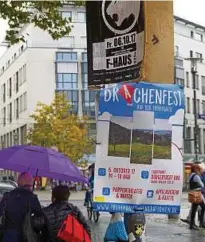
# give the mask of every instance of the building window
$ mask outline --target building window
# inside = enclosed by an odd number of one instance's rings
[[[95,99],[97,92],[98,91],[89,91],[87,90],[85,91],[86,90],[82,91],[82,95],[83,107],[83,114],[86,116],[93,118],[95,117]]]
[[[195,33],[195,39],[201,42],[203,42],[203,35],[199,33]]]
[[[77,114],[78,112],[78,102],[79,100],[78,95],[78,91],[76,90],[68,90],[66,91],[57,91],[57,93],[63,93],[69,101],[71,105],[72,109],[71,112]]]
[[[8,118],[10,124],[12,121],[12,103],[10,103],[7,108],[8,112]]]
[[[6,126],[6,107],[4,107],[3,110],[3,126]]]
[[[87,89],[88,87],[88,75],[83,73],[82,76],[82,83],[83,89]]]
[[[184,148],[184,152],[187,153],[191,153],[191,141],[189,140],[188,139],[191,139],[191,127],[186,127],[185,130],[185,137]],[[186,140],[187,139],[187,142]]]
[[[190,31],[190,34],[191,38],[194,38],[194,32],[192,31]]]
[[[196,75],[195,79],[196,83],[195,86],[198,91],[199,89],[199,75]]]
[[[17,70],[16,75],[16,93],[18,93],[19,89],[19,74]]]
[[[203,99],[202,104],[202,114],[205,114],[205,101]]]
[[[77,89],[78,85],[77,84],[77,74],[75,73],[58,73],[57,76],[57,90],[62,90]]]
[[[23,82],[23,68],[20,68],[19,73],[19,86],[21,86]]]
[[[65,11],[61,12],[63,18],[64,18],[71,21],[72,19],[72,12],[70,11]]]
[[[27,93],[26,91],[23,95],[23,101],[24,105],[23,106],[25,112],[27,109]]]
[[[175,66],[183,67],[183,60],[175,58]]]
[[[77,12],[77,22],[82,22],[83,24],[86,20],[86,16],[85,12]]]
[[[200,101],[198,98],[196,101],[196,113],[199,114],[200,114]],[[192,99],[193,111],[193,115],[195,113],[194,106],[194,99]]]
[[[186,72],[186,87],[189,88],[190,86],[189,72]]]
[[[9,78],[9,96],[11,99],[12,95],[12,78]]]
[[[201,76],[202,88],[202,95],[205,95],[205,76]]]
[[[179,56],[179,46],[175,46],[175,56]]]
[[[187,97],[186,108],[186,112],[189,113],[190,113],[190,99],[191,98]]]
[[[82,60],[83,62],[87,62],[87,54],[88,53],[84,52],[82,54]]]
[[[201,100],[197,99],[197,114],[200,114],[200,101]]]
[[[201,59],[198,61],[202,63],[203,59],[203,55],[200,53],[196,52],[196,58],[197,58]]]
[[[176,83],[182,86],[184,86],[184,79],[176,78]]]
[[[9,134],[6,135],[6,145],[7,147],[12,146],[12,136],[10,132],[10,137],[9,139]]]
[[[77,61],[77,52],[57,52],[56,55],[56,60],[59,61],[66,61],[64,62],[69,61]]]
[[[17,98],[16,101],[16,108],[15,106],[16,110],[15,111],[16,115],[16,119],[20,118],[19,117],[19,98]]]
[[[20,130],[20,140],[21,144],[26,144],[27,142],[26,138],[27,136],[27,126],[25,125],[21,127]]]
[[[23,65],[23,69],[22,78],[23,82],[22,80],[22,84],[26,82],[26,77],[27,79],[26,74],[27,74],[26,71],[26,65],[27,64]]]
[[[199,89],[199,75],[195,75],[195,87],[198,91]],[[192,88],[194,88],[194,81],[192,78]]]
[[[194,51],[190,50],[190,57],[193,57],[193,52]]]
[[[83,69],[81,69],[82,73],[87,73],[88,68],[87,63],[88,62],[82,62],[81,68]]]
[[[2,95],[3,101],[5,104],[6,100],[6,84],[4,83],[2,87]]]

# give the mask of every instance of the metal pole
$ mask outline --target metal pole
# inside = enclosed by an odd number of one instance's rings
[[[194,70],[194,68],[191,69],[193,81],[193,88],[194,100],[193,98],[194,102],[193,101],[194,109],[194,147],[195,157],[195,161],[197,164],[199,160],[198,157],[198,126],[197,119],[198,121],[197,105],[196,88],[196,70]]]

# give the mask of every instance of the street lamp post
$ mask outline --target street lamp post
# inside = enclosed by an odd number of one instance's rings
[[[197,89],[196,84],[197,64],[200,61],[202,61],[202,58],[192,57],[185,59],[188,60],[191,62],[191,69],[193,84],[193,93],[194,117],[194,147],[195,159],[195,163],[200,163],[199,160],[199,152],[198,135],[198,119],[197,104],[197,100],[196,93]]]

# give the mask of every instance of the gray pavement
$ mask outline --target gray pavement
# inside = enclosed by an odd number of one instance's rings
[[[191,231],[188,229],[188,225],[184,224],[179,221],[171,221],[167,219],[167,216],[163,215],[147,215],[147,229],[146,227],[147,234],[147,242],[205,242],[205,229],[198,231]],[[92,242],[103,242],[103,238],[104,234],[109,222],[110,216],[108,213],[102,213],[100,217],[99,221],[96,225],[94,222],[88,221],[91,226],[93,235]],[[86,209],[83,207],[84,192],[76,192],[78,193],[73,192],[71,195],[70,201],[74,204],[79,207],[86,217],[87,217]],[[38,195],[41,202],[44,206],[48,205],[50,202],[51,195],[50,191],[45,191],[43,192],[37,192],[37,196]],[[190,206],[187,201],[187,194],[183,194],[182,201],[181,217],[185,218],[187,216]]]

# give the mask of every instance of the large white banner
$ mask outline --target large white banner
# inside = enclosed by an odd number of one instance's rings
[[[183,139],[184,107],[184,97],[183,88],[178,85],[164,85],[145,83],[125,83],[115,87],[102,90],[100,94],[99,105],[99,112],[97,124],[97,142],[94,193],[94,205],[97,210],[102,211],[106,211],[132,213],[134,209],[139,209],[146,213],[180,214],[180,203],[182,191],[183,175],[182,149]]]

